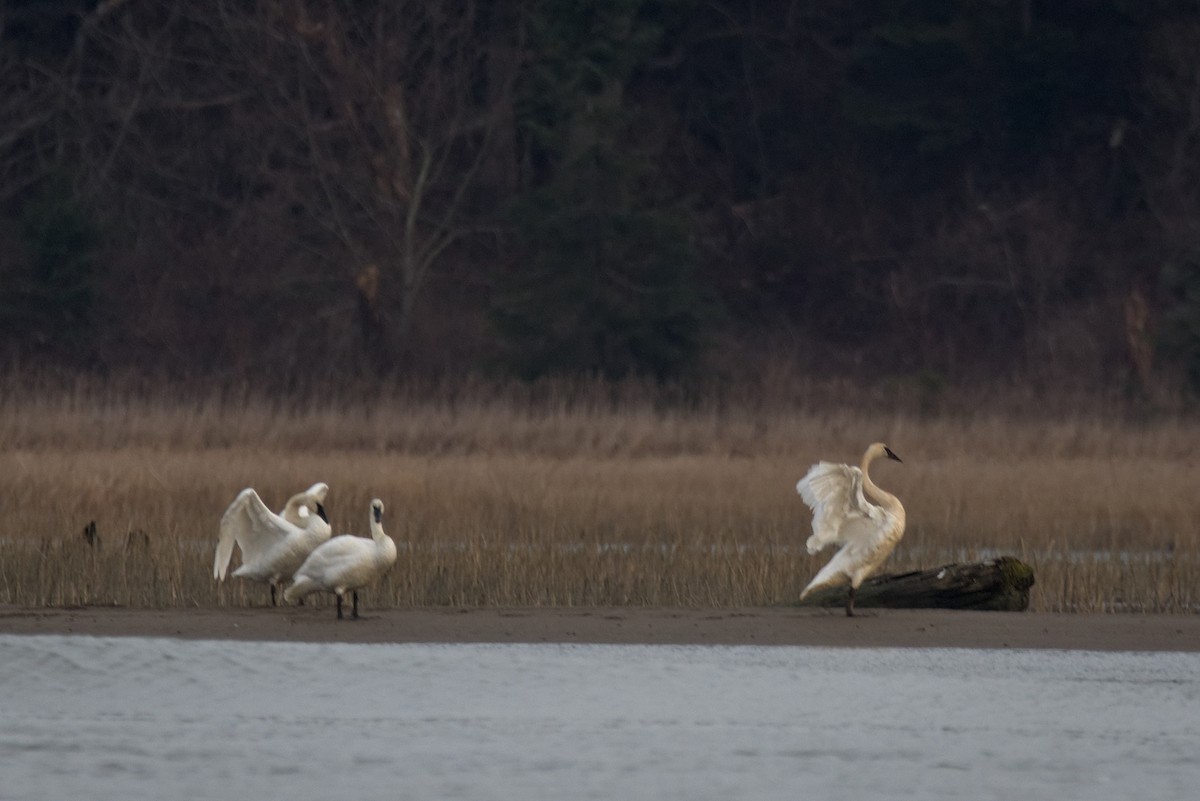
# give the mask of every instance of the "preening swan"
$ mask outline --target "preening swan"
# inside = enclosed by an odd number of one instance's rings
[[[235,543],[241,548],[242,564],[232,574],[237,577],[270,583],[272,605],[276,604],[276,586],[294,572],[314,548],[329,539],[332,533],[323,505],[328,489],[327,483],[319,482],[290,498],[278,515],[269,510],[253,488],[244,489],[227,509],[221,519],[219,539],[214,562],[214,578],[223,582],[230,563]]]
[[[898,498],[874,485],[868,473],[869,464],[881,457],[902,461],[884,443],[875,442],[866,449],[860,467],[823,461],[813,466],[796,485],[797,491],[813,512],[813,534],[806,543],[809,554],[815,554],[830,544],[841,545],[840,549],[803,591],[800,598],[804,598],[817,588],[849,582],[846,614],[853,617],[856,592],[864,580],[885,561],[902,537],[905,529],[905,511]]]
[[[292,583],[283,595],[286,601],[301,599],[312,593],[321,591],[334,592],[337,597],[337,619],[343,619],[342,603],[344,592],[351,591],[353,600],[352,618],[358,618],[358,590],[382,576],[396,562],[397,552],[394,541],[385,534],[382,524],[383,502],[375,498],[371,501],[370,524],[372,539],[346,535],[335,537],[316,548],[296,572]]]
[[[329,489],[328,485],[322,482],[318,482],[306,490],[291,497],[278,515],[288,522],[300,528],[306,528],[312,520],[311,516],[314,511],[328,524],[323,505]]]

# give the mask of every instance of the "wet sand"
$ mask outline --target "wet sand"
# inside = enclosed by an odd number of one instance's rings
[[[850,620],[839,611],[783,608],[705,609],[633,608],[441,608],[364,611],[362,619],[337,621],[332,608],[224,608],[155,610],[113,607],[35,608],[0,606],[0,634],[60,634],[280,641],[369,643],[535,643],[732,644],[884,647],[1050,648],[1113,651],[1200,651],[1200,616],[969,612],[938,610],[872,610]]]

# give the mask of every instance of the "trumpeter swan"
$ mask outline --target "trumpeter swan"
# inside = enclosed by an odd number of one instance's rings
[[[857,589],[867,577],[885,561],[905,532],[905,510],[898,498],[876,486],[868,474],[869,465],[877,458],[884,457],[900,462],[900,458],[883,443],[877,442],[869,446],[863,456],[860,467],[823,461],[813,466],[796,485],[797,491],[813,513],[813,534],[806,543],[809,553],[814,555],[828,545],[841,545],[840,549],[825,567],[821,569],[801,594],[801,600],[817,588],[849,581],[846,614],[853,617]]]
[[[353,600],[352,618],[358,618],[358,590],[382,576],[396,562],[397,552],[394,541],[385,534],[382,524],[384,506],[381,500],[375,498],[371,503],[370,524],[372,539],[347,535],[335,537],[322,544],[312,552],[296,572],[292,583],[284,593],[284,599],[289,602],[319,591],[334,592],[337,597],[337,619],[343,619],[342,601],[345,592],[351,591]]]
[[[225,579],[235,543],[241,548],[242,563],[232,576],[270,583],[272,605],[276,605],[276,586],[283,580],[289,578],[314,548],[329,539],[332,533],[323,505],[328,489],[327,483],[319,482],[290,498],[278,515],[270,511],[253,488],[244,489],[227,509],[221,519],[219,539],[214,562],[214,578],[220,581]]]
[[[291,497],[279,513],[280,517],[298,527],[305,529],[311,520],[311,515],[314,511],[328,523],[323,505],[329,489],[328,485],[322,482],[318,482],[306,490]]]

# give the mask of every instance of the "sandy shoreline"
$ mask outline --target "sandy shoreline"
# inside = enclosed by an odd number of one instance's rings
[[[1052,648],[1115,651],[1200,651],[1200,616],[966,612],[935,610],[872,610],[872,616],[847,619],[838,611],[779,608],[712,609],[622,608],[449,608],[366,611],[362,620],[337,622],[330,608],[135,609],[114,607],[36,608],[0,606],[0,634],[60,634],[313,642],[381,643],[531,643],[732,644],[886,647]]]

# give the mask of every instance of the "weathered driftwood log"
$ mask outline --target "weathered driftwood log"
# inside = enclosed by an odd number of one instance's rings
[[[924,608],[1005,611],[1025,611],[1029,604],[1029,589],[1035,583],[1032,568],[1013,557],[1000,557],[976,563],[945,565],[934,569],[897,574],[886,574],[868,579],[857,591],[856,607],[895,608],[903,609]],[[818,590],[796,606],[840,607],[845,606],[848,584]]]

